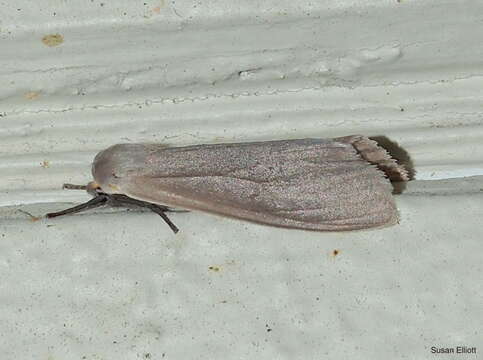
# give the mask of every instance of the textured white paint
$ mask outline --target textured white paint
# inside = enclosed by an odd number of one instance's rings
[[[0,3],[0,297],[0,351],[2,359],[37,358],[55,359],[146,358],[204,359],[209,358],[312,359],[327,358],[430,358],[430,346],[481,346],[482,290],[481,284],[483,157],[483,1],[346,0],[342,1],[96,1],[81,2],[20,0]],[[37,215],[89,198],[84,192],[60,190],[62,182],[84,183],[90,180],[90,164],[95,153],[113,143],[151,141],[172,145],[339,136],[356,133],[387,136],[405,148],[413,160],[417,179],[398,197],[402,224],[381,230],[343,234],[321,234],[275,229],[196,213],[172,215],[182,232],[174,237],[156,215],[109,210],[50,221],[32,222],[19,208]],[[62,34],[64,43],[50,48],[40,40],[48,34]]]
[[[483,186],[483,178],[465,180],[413,182],[398,201],[402,217],[400,225],[380,230],[345,233],[319,233],[278,229],[195,213],[175,214],[170,217],[182,228],[176,237],[157,215],[148,213],[120,212],[98,215],[90,214],[33,222],[25,215],[3,221],[0,227],[0,282],[2,330],[0,345],[4,359],[32,358],[95,359],[136,359],[151,354],[152,358],[191,359],[213,358],[218,359],[307,359],[330,358],[377,359],[397,358],[426,359],[431,357],[430,346],[481,346],[482,291],[481,233],[483,192],[468,193]]]

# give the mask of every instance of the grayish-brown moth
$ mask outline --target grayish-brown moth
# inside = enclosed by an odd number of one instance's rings
[[[373,140],[360,135],[355,135],[332,139],[306,139],[177,147],[169,147],[159,144],[117,144],[102,151],[95,157],[92,167],[94,181],[85,186],[64,185],[65,187],[86,189],[95,197],[88,202],[60,212],[47,214],[49,218],[103,205],[147,207],[161,216],[176,234],[178,230],[165,214],[175,208],[197,210],[274,226],[321,231],[339,231],[361,229],[393,224],[397,222],[398,215],[390,180],[403,181],[409,180],[407,171]]]

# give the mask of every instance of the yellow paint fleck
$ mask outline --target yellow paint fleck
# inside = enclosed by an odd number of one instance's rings
[[[26,93],[25,92],[24,97],[29,100],[33,100],[39,98],[40,94],[40,92],[32,91],[30,91]]]
[[[50,166],[50,162],[46,160],[43,160],[40,164],[40,166],[44,168],[48,168]]]
[[[208,269],[215,272],[219,272],[220,271],[220,267],[216,266],[209,266]]]
[[[226,137],[222,136],[216,136],[212,138],[211,142],[216,143],[226,142],[229,141]]]
[[[62,35],[57,33],[58,34],[51,34],[47,35],[42,38],[42,41],[46,46],[53,47],[57,46],[63,43],[64,39]]]
[[[113,184],[108,184],[108,187],[113,190],[116,191],[120,190],[119,189],[119,187]]]

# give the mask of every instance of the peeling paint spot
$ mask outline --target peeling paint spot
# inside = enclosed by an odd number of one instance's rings
[[[46,160],[43,160],[40,164],[40,166],[44,168],[48,168],[50,166],[50,162]]]
[[[47,35],[42,38],[42,42],[47,46],[52,47],[57,46],[63,43],[64,39],[62,35],[57,33],[58,34],[51,34]]]
[[[374,49],[367,49],[360,51],[359,57],[362,62],[366,64],[373,63],[375,62],[379,64],[389,64],[395,62],[402,57],[402,48],[398,45],[390,45],[388,46],[382,46],[378,48]]]
[[[40,97],[40,92],[32,91],[31,91],[24,94],[24,97],[29,100],[34,100]]]

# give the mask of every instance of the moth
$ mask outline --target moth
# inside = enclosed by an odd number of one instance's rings
[[[68,188],[85,189],[95,197],[86,203],[58,212],[46,214],[50,218],[104,205],[146,207],[160,215],[175,233],[179,230],[165,214],[176,209],[196,210],[273,226],[320,231],[340,231],[371,228],[394,224],[398,221],[398,212],[392,192],[391,181],[408,181],[408,171],[374,141],[360,134],[330,139],[306,139],[237,143],[212,144],[178,147],[167,147],[161,144],[139,143],[113,145],[97,154],[92,165],[93,181],[86,186],[64,185]]]

